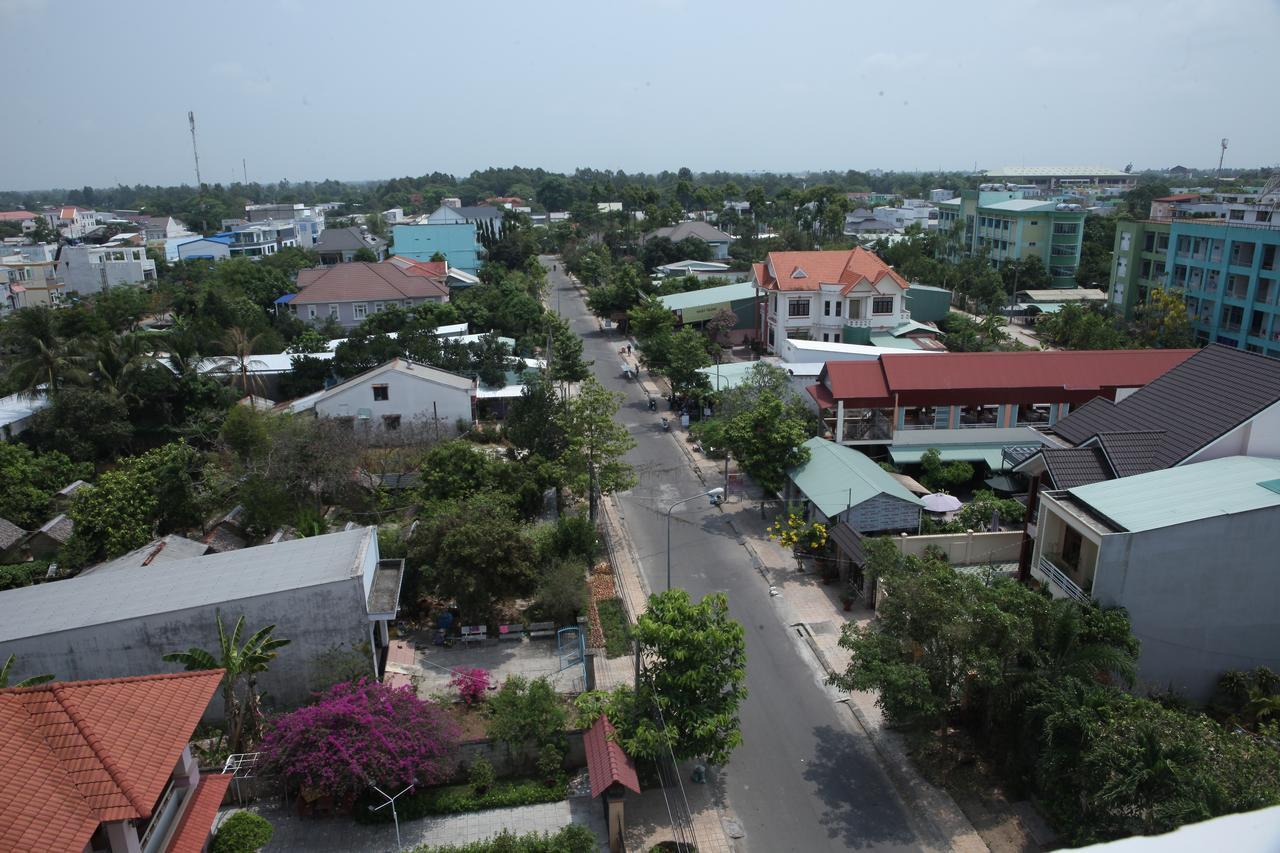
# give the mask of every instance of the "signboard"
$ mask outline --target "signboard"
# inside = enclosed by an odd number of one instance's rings
[[[732,308],[729,302],[716,303],[716,304],[696,306],[682,309],[680,313],[683,323],[692,323],[710,320],[719,311]]]

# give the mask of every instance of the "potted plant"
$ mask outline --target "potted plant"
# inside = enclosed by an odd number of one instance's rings
[[[840,598],[843,611],[847,612],[851,611],[853,603],[856,600],[854,595],[851,590],[846,589],[841,594]]]

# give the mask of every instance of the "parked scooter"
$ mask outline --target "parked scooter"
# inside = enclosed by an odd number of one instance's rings
[[[662,429],[665,431],[669,431],[670,425],[669,419],[666,417],[662,417],[661,420]]]
[[[647,401],[648,409],[651,411],[656,411],[657,407],[656,400],[652,396],[648,396]]]

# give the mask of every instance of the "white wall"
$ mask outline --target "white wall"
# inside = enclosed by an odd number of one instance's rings
[[[1276,403],[1266,409],[1250,421],[1241,425],[1188,459],[1187,464],[1236,455],[1243,455],[1273,458],[1280,458],[1280,403]]]
[[[393,369],[382,373],[370,375],[316,404],[317,415],[331,417],[357,417],[361,408],[371,411],[370,429],[376,431],[383,429],[383,416],[399,414],[402,419],[402,429],[413,420],[437,418],[450,425],[460,418],[468,424],[472,421],[472,391],[453,388],[425,379],[409,376]],[[373,385],[386,384],[388,388],[388,400],[374,401]]]

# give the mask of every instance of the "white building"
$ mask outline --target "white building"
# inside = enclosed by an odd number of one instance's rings
[[[398,358],[350,379],[308,399],[308,406],[319,416],[343,419],[366,434],[393,433],[415,423],[438,426],[441,431],[450,430],[458,423],[469,424],[474,420],[474,409],[477,390],[474,380],[427,365]]]
[[[57,267],[68,291],[83,295],[96,293],[114,286],[133,286],[156,281],[156,262],[148,257],[145,248],[133,246],[102,246],[80,245],[63,247]]]
[[[43,215],[50,223],[66,239],[81,239],[90,231],[97,227],[97,215],[95,211],[72,206],[68,206],[45,211]]]
[[[950,200],[955,197],[955,191],[940,188],[931,190],[929,194],[929,202],[934,203]]]
[[[143,225],[144,238],[148,243],[155,242],[161,242],[174,238],[195,236],[184,223],[171,216],[152,216]]]

